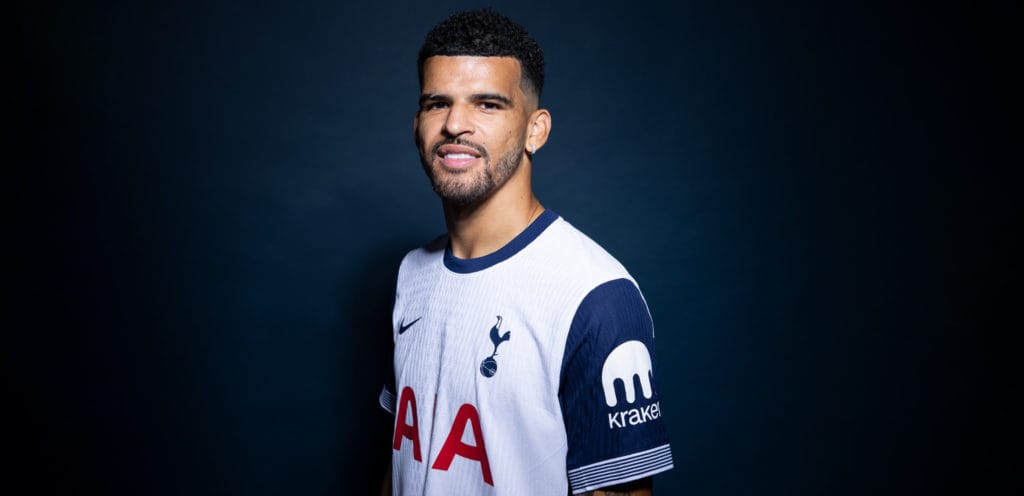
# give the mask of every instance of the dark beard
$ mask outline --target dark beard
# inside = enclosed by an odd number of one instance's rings
[[[523,158],[525,142],[521,144],[507,154],[500,157],[492,169],[489,155],[479,145],[459,140],[448,140],[434,145],[429,155],[425,156],[421,155],[421,162],[426,173],[431,180],[433,189],[443,200],[453,205],[464,206],[478,204],[512,176],[520,166]],[[434,174],[433,163],[437,148],[445,144],[455,144],[472,147],[478,150],[485,162],[482,176],[467,184],[463,184],[457,181],[440,179]],[[447,174],[461,175],[474,173],[473,170]]]

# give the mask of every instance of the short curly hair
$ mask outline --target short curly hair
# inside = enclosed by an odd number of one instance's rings
[[[522,69],[522,78],[521,85],[526,93],[533,93],[539,100],[544,82],[544,65],[543,52],[536,40],[531,37],[524,27],[501,14],[489,9],[459,12],[452,15],[432,28],[428,34],[419,52],[417,64],[419,81],[422,88],[424,60],[433,56],[464,56],[513,57],[519,61]]]

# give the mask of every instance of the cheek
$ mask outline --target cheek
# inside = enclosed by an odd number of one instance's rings
[[[418,119],[418,127],[422,130],[435,130],[443,124],[445,120],[444,116],[437,112],[423,112],[421,116]]]
[[[513,127],[508,129],[507,128],[504,138],[508,148],[511,149],[519,146],[523,139],[525,131],[523,128]]]
[[[415,124],[414,133],[416,143],[423,146],[430,142],[432,136],[436,135],[438,131],[437,126],[428,119],[421,119]]]
[[[493,126],[488,134],[488,135],[493,136],[496,143],[507,151],[517,146],[517,144],[521,141],[523,129],[517,126],[511,125],[500,125],[498,126]]]

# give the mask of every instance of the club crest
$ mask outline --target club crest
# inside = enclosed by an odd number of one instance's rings
[[[497,321],[492,327],[490,331],[490,339],[494,345],[493,353],[482,361],[480,365],[480,372],[483,376],[488,378],[492,377],[496,374],[498,365],[496,359],[498,347],[500,344],[510,339],[510,331],[506,331],[503,335],[499,333],[502,322],[502,317],[497,315]]]

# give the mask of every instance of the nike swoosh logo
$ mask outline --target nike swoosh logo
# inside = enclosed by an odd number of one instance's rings
[[[422,317],[418,317],[418,318],[412,321],[407,324],[400,324],[398,332],[398,334],[402,334],[407,330],[418,322]]]

